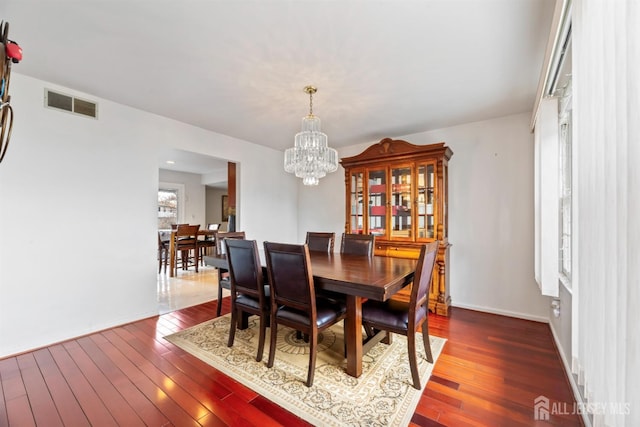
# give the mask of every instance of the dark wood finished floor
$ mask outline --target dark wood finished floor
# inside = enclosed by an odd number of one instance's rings
[[[308,424],[259,395],[164,340],[163,336],[210,319],[214,316],[216,305],[214,301],[79,338],[0,361],[0,426],[135,426],[139,425],[160,426],[302,426]],[[572,403],[573,398],[553,342],[549,325],[454,308],[449,318],[434,316],[430,317],[430,333],[448,339],[414,414],[411,426],[483,426],[582,425],[577,415],[559,417],[552,415],[550,422],[533,421],[533,400],[541,394],[553,401]],[[223,302],[223,313],[230,309],[227,297]]]

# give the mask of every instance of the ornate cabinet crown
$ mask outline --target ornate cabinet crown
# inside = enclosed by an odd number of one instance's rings
[[[375,255],[418,258],[420,245],[438,239],[440,243],[429,296],[429,310],[447,316],[450,305],[448,278],[448,255],[449,251],[448,232],[448,162],[453,153],[450,148],[441,143],[419,146],[405,141],[386,138],[368,148],[358,155],[341,159],[341,163],[345,170],[346,198],[346,212],[345,233],[374,234],[376,238]],[[401,291],[400,298],[408,298],[408,291]]]

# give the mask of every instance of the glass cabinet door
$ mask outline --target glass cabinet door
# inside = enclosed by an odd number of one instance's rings
[[[443,217],[443,234],[442,238],[444,239],[448,238],[448,165],[445,163],[443,170],[443,182],[442,186],[443,190],[443,194],[441,196],[443,199],[443,205],[442,203],[443,211],[442,213]]]
[[[435,238],[435,226],[436,222],[435,213],[435,161],[423,164],[419,164],[417,168],[417,239],[431,239]]]
[[[390,173],[391,185],[391,228],[390,230],[391,238],[412,238],[412,224],[411,220],[412,216],[411,181],[412,176],[411,172],[412,170],[411,166],[403,166],[391,169]]]
[[[387,215],[386,210],[387,199],[386,178],[386,169],[381,169],[373,169],[368,171],[368,187],[369,191],[368,198],[369,207],[368,212],[368,233],[378,236],[386,236]]]
[[[364,210],[363,206],[364,202],[364,192],[363,188],[364,184],[364,171],[355,171],[350,174],[350,216],[349,221],[350,233],[355,234],[363,234],[364,226]]]

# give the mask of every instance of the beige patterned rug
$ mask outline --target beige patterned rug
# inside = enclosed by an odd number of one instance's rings
[[[414,389],[412,385],[405,337],[394,334],[392,345],[378,344],[363,357],[363,374],[357,379],[347,375],[344,369],[346,362],[343,356],[343,329],[341,324],[336,325],[320,334],[314,384],[310,389],[305,386],[308,364],[308,345],[296,339],[296,332],[280,325],[274,368],[267,368],[270,329],[268,329],[263,361],[256,363],[258,320],[255,316],[250,318],[249,328],[243,331],[237,330],[233,348],[226,347],[231,315],[226,315],[165,337],[166,339],[255,391],[314,425],[323,426],[405,426],[409,424],[422,392]],[[432,371],[433,365],[427,362],[421,345],[416,345],[420,348],[419,363],[420,376],[423,389]],[[434,361],[438,359],[446,339],[431,336],[431,343]],[[421,343],[422,337],[416,337],[417,343]]]

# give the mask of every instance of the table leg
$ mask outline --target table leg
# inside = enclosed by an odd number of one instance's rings
[[[170,267],[170,277],[174,277],[175,263],[175,234],[173,231],[171,234],[169,253],[170,259],[169,263]]]
[[[238,323],[237,328],[240,330],[244,330],[248,328],[248,320],[250,316],[249,313],[243,312],[242,313],[242,314],[238,320]]]
[[[347,373],[352,376],[359,377],[362,372],[362,358],[363,354],[362,339],[362,297],[351,295],[347,295],[347,314],[345,320],[345,327],[347,354]]]

